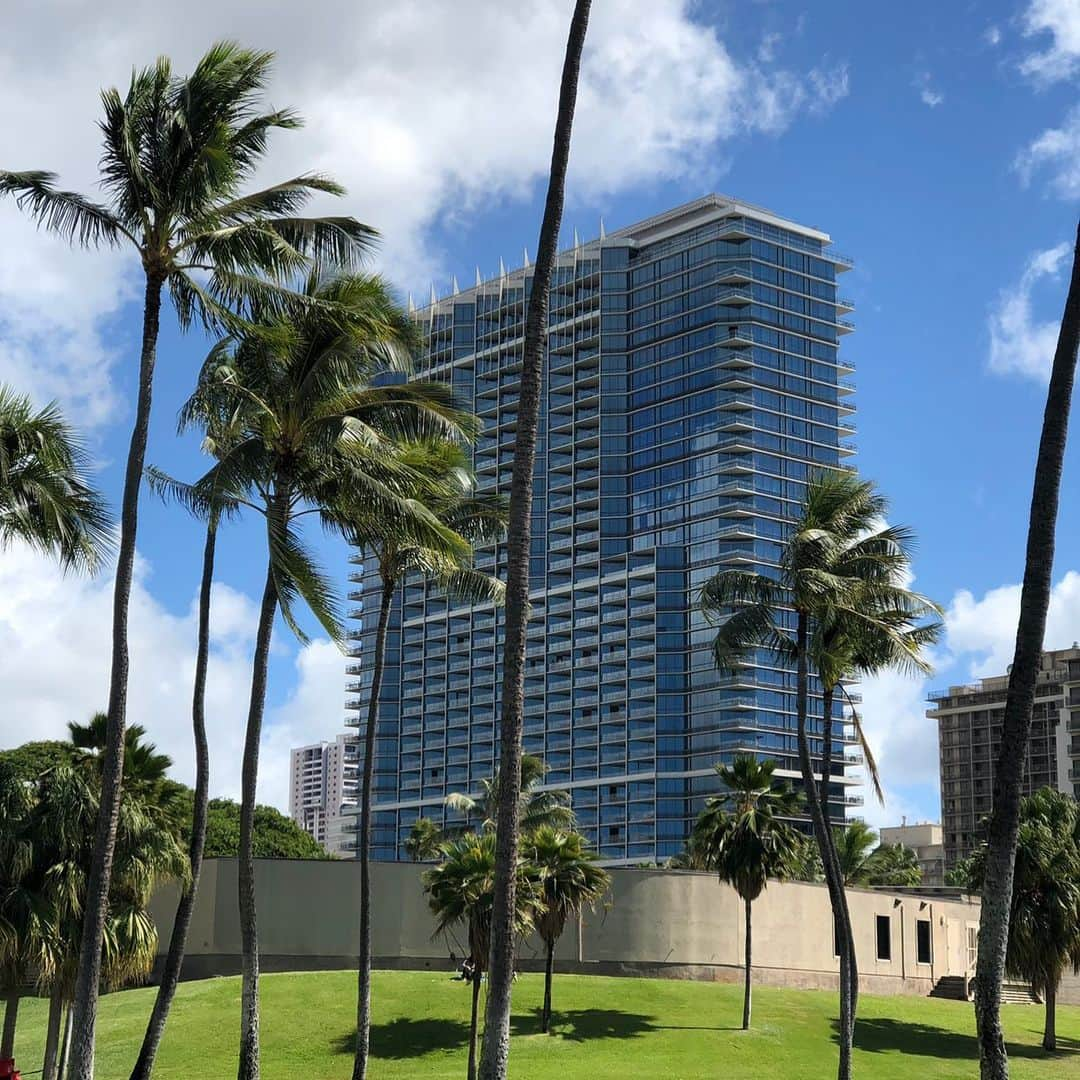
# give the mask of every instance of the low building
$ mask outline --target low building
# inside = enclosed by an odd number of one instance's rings
[[[938,721],[943,841],[946,869],[951,868],[973,851],[982,837],[982,821],[990,814],[996,764],[999,754],[1009,674],[1005,674],[931,693],[927,716]],[[1074,644],[1070,649],[1044,652],[1038,676],[1031,732],[1023,770],[1023,795],[1047,786],[1069,794],[1080,795],[1080,645]]]
[[[942,825],[935,823],[924,823],[908,824],[905,820],[900,826],[886,827],[879,830],[880,843],[892,845],[901,844],[915,851],[923,877],[923,885],[936,886],[944,885],[945,861]]]
[[[292,749],[290,757],[289,815],[296,823],[333,855],[352,855],[355,838],[354,818],[348,811],[356,805],[358,786],[359,748],[357,735],[341,734],[332,742],[326,741]]]

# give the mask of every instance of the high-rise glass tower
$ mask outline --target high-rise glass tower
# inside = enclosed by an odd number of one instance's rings
[[[843,468],[853,448],[851,364],[837,353],[851,304],[837,296],[836,278],[851,262],[831,251],[829,236],[733,199],[712,195],[560,253],[553,280],[533,511],[524,747],[549,765],[548,785],[569,789],[580,826],[605,859],[615,862],[659,861],[680,851],[705,798],[718,787],[713,765],[743,751],[776,759],[779,775],[797,779],[794,672],[768,653],[754,654],[735,677],[716,671],[696,599],[703,581],[723,567],[773,572],[809,472],[822,467]],[[394,859],[418,815],[443,820],[446,793],[474,790],[495,768],[502,671],[502,615],[490,607],[465,607],[419,579],[404,584],[395,602],[377,736],[374,857]],[[430,342],[421,375],[447,381],[484,421],[474,460],[481,490],[509,492],[530,267],[524,266],[434,301],[416,314]],[[846,768],[857,762],[842,724],[828,787],[835,821],[855,802]],[[375,630],[360,608],[348,707],[361,710],[370,674],[362,661]],[[354,555],[355,599],[377,595],[372,569]],[[479,567],[502,574],[505,551],[492,546],[477,553]],[[820,729],[821,698],[812,685],[813,729]]]

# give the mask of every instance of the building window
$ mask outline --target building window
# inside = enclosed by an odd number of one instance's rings
[[[891,918],[887,915],[877,915],[876,920],[876,956],[878,961],[891,961]]]
[[[932,944],[931,921],[922,919],[918,919],[916,923],[917,941],[916,939],[917,963],[928,965],[932,963]]]

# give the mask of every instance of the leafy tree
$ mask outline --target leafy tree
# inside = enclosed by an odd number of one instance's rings
[[[879,845],[871,855],[869,862],[867,883],[871,886],[882,887],[913,887],[921,884],[923,875],[916,852],[902,843]]]
[[[567,831],[573,830],[576,823],[571,806],[571,798],[567,791],[543,789],[542,785],[549,769],[543,759],[534,755],[522,754],[520,761],[519,806],[517,816],[523,836],[545,826]],[[445,800],[446,806],[469,820],[480,818],[482,831],[496,831],[501,783],[501,772],[497,771],[493,777],[480,781],[480,795],[473,796],[462,793],[450,793]]]
[[[91,1080],[101,952],[120,799],[128,672],[127,618],[135,554],[138,500],[148,434],[162,294],[166,286],[182,329],[198,319],[208,326],[234,326],[234,312],[293,305],[297,298],[272,280],[293,276],[314,261],[352,264],[370,245],[374,232],[349,217],[305,217],[298,214],[313,194],[343,194],[338,184],[318,174],[305,174],[253,193],[242,193],[261,165],[271,131],[298,128],[301,120],[290,111],[258,112],[274,56],[221,42],[211,47],[187,78],[176,75],[166,57],[133,75],[125,95],[112,88],[103,93],[101,174],[107,202],[99,203],[57,187],[53,173],[0,171],[0,196],[9,195],[40,225],[81,246],[131,246],[144,272],[145,288],[137,405],[125,474],[115,588],[108,738],[97,849],[88,886],[84,955],[80,959],[71,1066],[72,1080]]]
[[[415,344],[415,327],[379,277],[361,274],[310,275],[305,284],[306,309],[283,313],[264,311],[260,325],[232,333],[211,351],[194,394],[180,416],[182,424],[193,423],[207,412],[236,414],[230,441],[211,470],[192,488],[170,481],[172,494],[198,505],[222,496],[263,516],[266,528],[267,568],[256,635],[251,690],[243,756],[239,864],[239,898],[243,968],[240,1080],[255,1080],[259,1070],[258,1009],[258,953],[253,858],[255,795],[270,642],[277,613],[301,640],[306,640],[294,610],[301,598],[331,639],[340,645],[344,638],[333,586],[306,549],[299,528],[304,515],[322,512],[325,525],[343,532],[344,508],[359,506],[418,542],[439,544],[449,533],[428,510],[400,492],[411,472],[397,449],[401,439],[461,436],[472,431],[474,422],[455,407],[451,389],[440,383],[376,383],[387,371],[407,372]]]
[[[274,807],[260,804],[255,807],[252,849],[254,858],[313,859],[332,858],[318,842],[291,819]],[[226,798],[209,799],[204,858],[236,858],[240,851],[241,806],[236,802]]]
[[[111,548],[111,522],[102,496],[86,483],[85,476],[90,464],[84,448],[54,402],[37,411],[28,399],[0,382],[0,549],[18,540],[58,559],[63,566],[95,572]],[[0,194],[3,190],[4,173],[0,173]]]
[[[976,999],[981,1080],[1008,1080],[1008,1061],[1000,1019],[1001,987],[1006,966],[1014,869],[1020,823],[1022,777],[1033,714],[1036,685],[1041,662],[1050,597],[1059,501],[1080,335],[1080,229],[1078,225],[1070,284],[1051,370],[1035,470],[1019,617],[1014,657],[1010,670],[999,755],[996,765],[978,943]]]
[[[143,788],[155,786],[166,777],[168,770],[172,765],[172,759],[166,754],[158,753],[154,744],[145,740],[146,730],[141,724],[128,725],[125,731],[124,778],[125,784],[134,784]],[[94,713],[89,723],[68,722],[69,741],[76,750],[76,758],[93,764],[100,775],[107,743],[108,716],[104,713]]]
[[[1068,968],[1080,975],[1080,805],[1070,796],[1045,787],[1021,802],[1006,968],[1009,975],[1029,981],[1035,993],[1045,996],[1044,1050],[1056,1051],[1056,999],[1061,977]],[[974,890],[984,886],[989,849],[985,842],[977,848],[969,863],[969,883]]]
[[[547,194],[538,243],[536,262],[528,292],[510,493],[510,514],[507,539],[507,587],[499,769],[502,779],[497,815],[497,864],[488,1003],[482,1059],[483,1080],[506,1080],[509,1054],[511,1000],[514,958],[515,881],[521,825],[519,820],[524,719],[524,675],[529,583],[533,486],[550,287],[557,250],[581,62],[592,0],[576,0],[571,20],[562,73]]]
[[[428,818],[420,817],[412,825],[409,836],[405,843],[406,850],[412,860],[416,862],[427,862],[432,861],[438,857],[444,838],[442,830],[435,822]]]
[[[795,850],[793,852],[789,867],[789,876],[791,880],[807,882],[822,882],[824,875],[823,866],[819,848],[814,838],[803,834],[799,833]]]
[[[716,770],[726,791],[709,799],[695,826],[695,840],[707,868],[715,870],[721,879],[733,887],[744,902],[745,928],[745,977],[742,1027],[749,1030],[751,1018],[752,973],[752,904],[764,890],[768,879],[788,877],[791,863],[801,852],[800,840],[789,820],[800,813],[802,799],[787,784],[775,785],[774,778],[775,761],[759,761],[749,755],[737,755],[732,765],[718,764]]]
[[[830,716],[822,735],[831,738],[832,691],[850,670],[879,670],[883,665],[923,671],[922,646],[936,635],[937,605],[904,588],[910,569],[912,534],[904,527],[882,526],[888,505],[871,484],[844,470],[824,470],[808,479],[802,509],[785,541],[778,577],[724,570],[703,585],[701,604],[706,617],[717,625],[713,654],[720,670],[737,671],[748,651],[763,648],[796,665],[797,742],[802,783],[818,844],[840,943],[840,1046],[838,1076],[843,1080],[850,1078],[858,976],[852,928],[838,859],[826,813],[827,791],[820,791],[814,768],[808,723],[811,661],[823,665],[819,675]],[[794,632],[786,630],[780,607],[794,608]],[[829,771],[821,788],[828,788]]]
[[[959,887],[974,893],[978,892],[981,886],[973,880],[973,856],[969,856],[961,860],[954,866],[945,872],[945,885]]]
[[[366,1078],[370,1039],[371,993],[371,899],[370,876],[371,812],[376,733],[387,638],[394,596],[404,579],[428,579],[454,598],[473,604],[502,602],[504,590],[501,581],[472,567],[473,544],[499,540],[505,531],[507,508],[503,497],[475,494],[475,477],[469,466],[469,456],[459,444],[443,439],[426,439],[400,445],[401,464],[410,470],[412,476],[400,486],[400,494],[428,511],[444,530],[420,541],[409,523],[404,527],[371,510],[370,504],[345,498],[336,500],[331,512],[341,517],[341,525],[351,543],[373,553],[381,583],[362,757],[358,858],[360,862],[360,956],[358,978],[358,1024],[353,1080]]]
[[[878,834],[862,820],[852,819],[843,827],[833,828],[833,836],[843,882],[845,886],[868,885],[871,869],[872,853],[878,842]]]
[[[455,926],[465,926],[468,938],[472,995],[467,1080],[476,1080],[478,1011],[481,982],[490,954],[495,883],[496,837],[491,831],[481,834],[468,833],[445,841],[441,847],[442,861],[424,873],[423,880],[430,907],[436,918],[436,934],[443,933]],[[513,923],[515,940],[532,928],[537,910],[541,902],[540,886],[535,870],[520,859],[515,869],[515,909]]]
[[[563,831],[550,825],[544,825],[522,838],[523,857],[539,876],[542,900],[542,907],[535,916],[536,929],[546,946],[545,987],[541,1027],[544,1034],[549,1032],[552,1013],[551,1005],[555,947],[570,916],[579,916],[585,906],[593,906],[601,900],[610,887],[610,875],[596,864],[597,857],[580,833]]]
[[[59,740],[41,740],[24,743],[20,746],[0,751],[0,762],[10,764],[21,780],[36,781],[43,772],[59,765],[73,765],[78,757],[76,751],[70,742]]]

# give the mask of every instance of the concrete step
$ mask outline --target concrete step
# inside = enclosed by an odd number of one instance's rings
[[[955,1000],[970,1000],[969,993],[969,980],[963,976],[944,976],[939,978],[930,992],[931,997]]]

